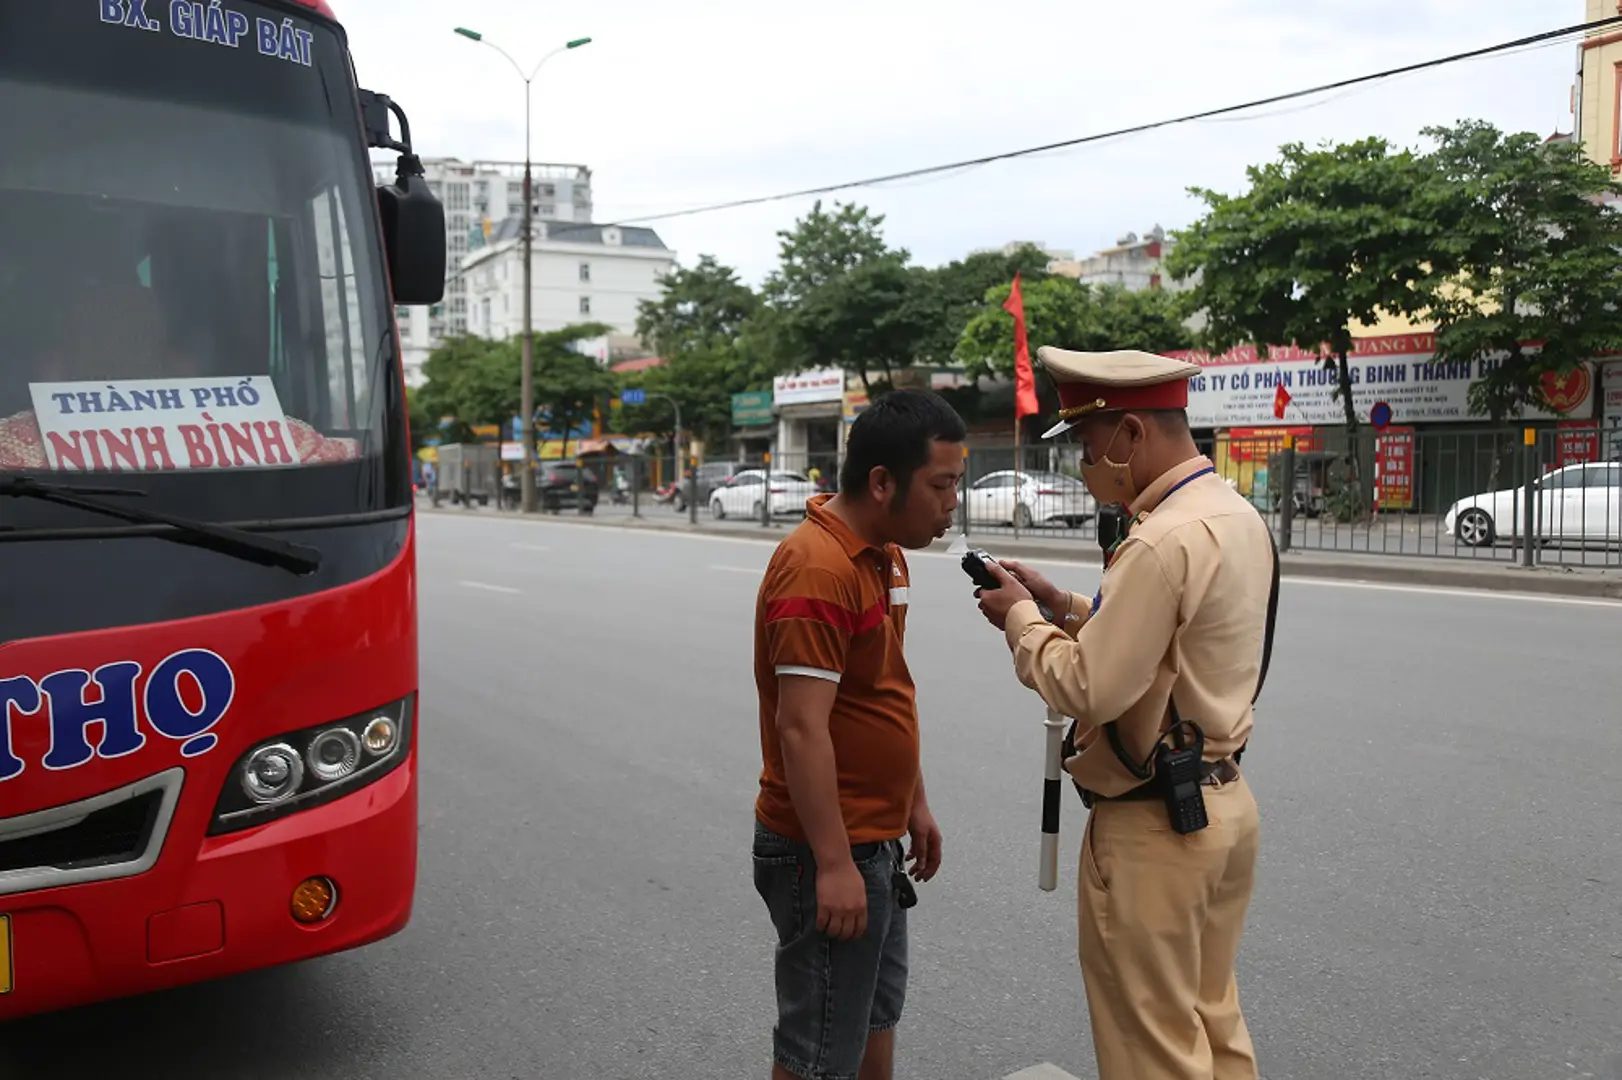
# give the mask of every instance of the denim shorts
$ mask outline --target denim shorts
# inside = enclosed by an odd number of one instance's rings
[[[906,910],[900,907],[893,876],[905,868],[900,840],[854,845],[851,853],[867,885],[867,930],[862,938],[838,942],[817,930],[816,863],[809,847],[774,833],[756,821],[753,845],[753,869],[756,888],[766,905],[777,936],[774,964],[778,1017],[773,1034],[774,1059],[779,1065],[805,1080],[856,1080],[869,1033],[893,1028],[901,1018],[907,984]]]

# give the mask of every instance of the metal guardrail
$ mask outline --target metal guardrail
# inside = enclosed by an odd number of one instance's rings
[[[1282,549],[1605,568],[1622,568],[1622,461],[1603,461],[1595,432],[1543,429],[1527,444],[1523,428],[1464,432],[1363,432],[1353,445],[1335,431],[1303,435],[1289,448],[1278,435],[1243,438],[1225,435],[1202,445],[1224,479],[1270,521]],[[674,459],[634,455],[581,459],[597,475],[603,504],[612,504],[615,485],[631,514],[682,515],[694,521],[724,520],[784,525],[801,516],[807,499],[818,491],[837,491],[838,456],[831,453],[777,453],[768,467],[763,459],[709,459],[681,472],[680,490],[669,489],[678,472]],[[1096,543],[1097,504],[1077,475],[1074,446],[971,446],[958,511],[958,527],[969,535]]]

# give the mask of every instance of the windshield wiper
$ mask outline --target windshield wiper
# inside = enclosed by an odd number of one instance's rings
[[[36,499],[121,519],[137,524],[166,526],[175,531],[152,534],[159,537],[204,548],[261,565],[280,568],[301,574],[313,572],[320,566],[321,554],[318,549],[252,533],[239,529],[126,506],[105,499],[100,496],[145,496],[145,491],[129,488],[83,487],[40,482],[26,477],[0,478],[0,496]]]

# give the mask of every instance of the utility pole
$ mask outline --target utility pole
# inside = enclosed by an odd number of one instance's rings
[[[460,26],[453,31],[458,35],[489,46],[508,60],[525,84],[525,154],[521,247],[523,263],[522,274],[523,301],[522,306],[523,326],[521,348],[521,406],[523,456],[520,472],[521,513],[533,513],[536,508],[534,473],[535,446],[532,281],[533,185],[531,151],[531,114],[532,84],[546,60],[558,53],[575,49],[591,42],[591,37],[577,38],[543,56],[528,75],[507,52],[475,31]]]
[[[521,513],[535,513],[536,496],[534,476],[535,441],[533,367],[532,278],[532,227],[533,189],[530,137],[531,102],[531,80],[525,79],[525,168],[522,189],[523,207],[522,220],[523,296],[522,311],[523,325],[521,349],[521,414],[523,421],[523,455],[520,473]]]

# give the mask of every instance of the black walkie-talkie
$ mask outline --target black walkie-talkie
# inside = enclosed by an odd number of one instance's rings
[[[1107,555],[1126,534],[1130,518],[1127,507],[1120,504],[1107,504],[1099,507],[1097,514],[1097,527],[1098,542],[1101,549]]]
[[[1201,784],[1202,750],[1195,748],[1179,749],[1163,746],[1155,754],[1155,776],[1166,804],[1170,823],[1175,832],[1184,835],[1207,828],[1208,822]]]

